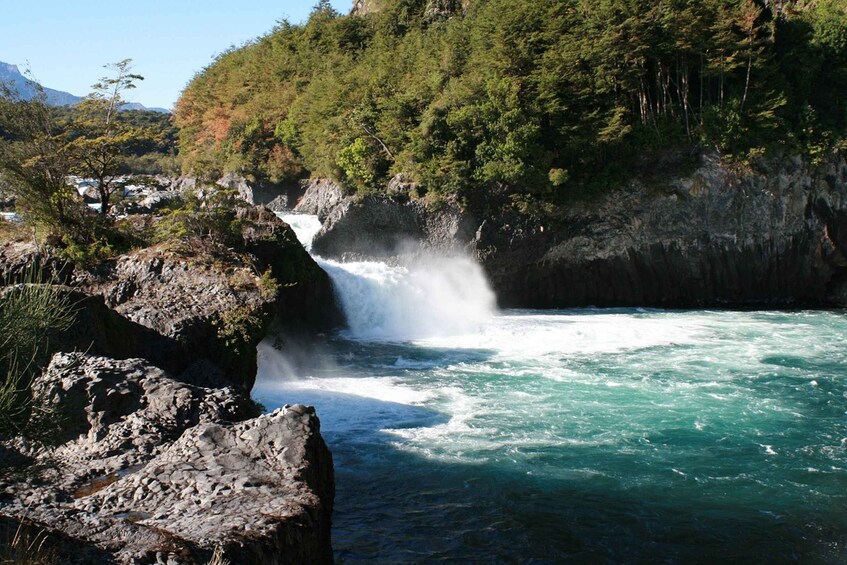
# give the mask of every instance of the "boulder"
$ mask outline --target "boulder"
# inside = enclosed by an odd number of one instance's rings
[[[312,252],[324,257],[358,256],[382,258],[418,250],[424,235],[418,223],[418,218],[413,208],[382,196],[369,196],[362,198],[346,198],[333,208],[324,221],[322,230],[316,235],[312,245]]]
[[[281,196],[286,196],[286,190],[282,187],[265,182],[255,181],[251,181],[242,176],[235,173],[227,173],[222,178],[217,181],[218,185],[228,189],[236,190],[241,198],[246,202],[252,205],[263,206],[275,201]]]
[[[305,182],[305,190],[302,196],[294,207],[294,211],[299,213],[315,215],[323,222],[325,221],[334,208],[340,204],[345,198],[343,189],[337,184],[330,180],[324,179],[313,179]]]
[[[61,562],[180,563],[207,563],[214,553],[234,563],[331,562],[330,522],[334,492],[332,459],[320,435],[320,423],[312,408],[292,406],[244,422],[255,408],[249,398],[232,388],[210,389],[179,383],[159,369],[140,359],[119,361],[80,354],[57,354],[44,374],[33,382],[34,393],[43,401],[50,416],[39,425],[57,425],[49,445],[19,437],[3,448],[18,455],[0,457],[0,530],[16,525],[21,529],[37,532]]]
[[[67,284],[71,279],[74,268],[72,264],[66,260],[60,258],[47,247],[42,248],[30,241],[10,241],[0,245],[0,286],[23,283],[49,282],[59,284]]]
[[[136,201],[129,201],[122,205],[125,213],[130,214],[152,214],[161,210],[169,205],[178,201],[182,196],[182,192],[175,190],[164,190],[153,192]]]
[[[425,199],[411,197],[420,187],[397,174],[389,183],[386,196],[344,196],[338,186],[328,181],[313,181],[294,211],[318,215],[324,226],[314,238],[312,250],[318,255],[328,258],[385,258],[401,255],[415,254],[423,250],[436,251],[452,254],[467,252],[477,229],[475,218],[454,201],[448,200],[432,204]]]

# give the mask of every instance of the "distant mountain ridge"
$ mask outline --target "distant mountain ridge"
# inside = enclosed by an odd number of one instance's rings
[[[0,82],[8,86],[24,100],[30,100],[38,95],[39,85],[22,74],[16,65],[0,62]],[[54,106],[65,106],[74,105],[80,102],[82,98],[69,93],[45,87],[41,87],[46,97],[47,104]]]
[[[0,83],[10,87],[22,100],[30,100],[38,96],[39,89],[43,91],[48,105],[55,106],[69,106],[77,105],[83,98],[70,93],[41,86],[21,73],[17,65],[6,63],[0,61]],[[170,113],[168,109],[154,107],[150,108],[136,102],[128,102],[122,106],[120,110],[144,110],[165,113]]]

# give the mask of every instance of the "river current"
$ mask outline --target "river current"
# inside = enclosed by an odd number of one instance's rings
[[[316,406],[324,436],[334,456],[337,488],[332,539],[338,562],[478,561],[536,563],[575,562],[844,562],[847,558],[847,316],[840,312],[769,312],[621,310],[498,311],[480,270],[469,260],[428,258],[410,267],[324,261],[351,325],[347,330],[306,343],[271,337],[262,343],[255,397],[269,409],[297,402]],[[307,242],[317,226],[314,217],[285,217]]]

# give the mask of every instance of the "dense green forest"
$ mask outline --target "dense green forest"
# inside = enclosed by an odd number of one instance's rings
[[[379,191],[394,174],[403,173],[433,195],[456,194],[466,203],[497,193],[524,207],[539,203],[552,204],[661,161],[662,156],[712,150],[743,160],[765,152],[800,152],[816,157],[842,144],[847,124],[847,4],[843,0],[473,0],[380,0],[377,11],[343,17],[322,0],[303,26],[282,21],[266,36],[222,54],[191,81],[176,106],[183,170],[213,176],[232,170],[276,183],[308,175],[333,177],[350,190]]]

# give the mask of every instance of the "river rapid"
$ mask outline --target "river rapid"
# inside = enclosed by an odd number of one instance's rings
[[[480,269],[467,259],[429,257],[408,266],[320,261],[332,278],[350,324],[347,330],[306,343],[271,337],[259,346],[259,370],[254,396],[269,409],[294,402],[315,405],[335,461],[337,491],[332,533],[337,562],[410,562],[468,560],[488,562],[711,562],[722,560],[757,562],[843,562],[847,555],[847,318],[842,312],[768,312],[621,310],[498,311]],[[307,243],[317,228],[314,217],[285,216]]]

